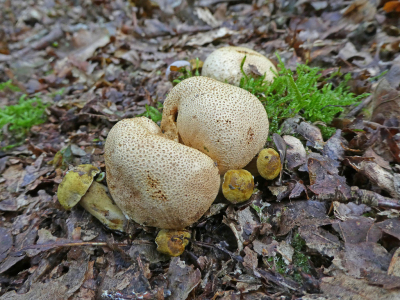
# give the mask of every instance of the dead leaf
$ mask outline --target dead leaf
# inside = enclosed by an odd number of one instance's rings
[[[383,289],[379,287],[369,285],[368,281],[354,278],[354,277],[339,273],[333,277],[326,277],[322,278],[321,286],[320,286],[324,296],[328,297],[328,299],[342,299],[363,300],[394,300],[400,298],[400,291],[396,290],[392,291]]]
[[[387,274],[390,275],[392,275],[400,277],[400,248],[397,248],[392,257],[391,260],[388,270]]]
[[[272,204],[270,210],[275,211],[279,210],[281,214],[280,218],[278,235],[285,235],[293,228],[297,226],[316,225],[325,225],[333,223],[326,214],[326,210],[325,203],[317,201],[295,201],[283,207],[283,203],[276,203]]]
[[[376,5],[374,5],[372,1],[366,0],[353,0],[346,8],[342,10],[342,14],[347,17],[348,20],[353,22],[357,24],[363,21],[370,21],[374,19],[376,12]]]
[[[225,27],[209,31],[205,33],[198,33],[191,38],[186,44],[188,46],[201,46],[205,44],[210,43],[216,40],[235,34],[236,32]]]
[[[395,12],[400,12],[400,1],[389,1],[384,4],[383,9],[384,9],[386,13]]]
[[[351,199],[351,191],[350,186],[347,185],[345,177],[338,175],[337,162],[325,156],[323,156],[313,153],[308,156],[308,168],[310,179],[310,184],[309,189],[313,192],[318,195],[321,200],[325,198],[330,199],[331,195],[339,195],[345,199]]]
[[[6,228],[2,227],[0,227],[0,240],[2,241],[0,244],[0,264],[6,258],[10,251],[13,245],[13,239],[10,230]]]
[[[387,251],[387,250],[377,243],[368,242],[356,243],[358,244],[345,243],[344,246],[345,249],[335,256],[332,262],[330,269],[336,269],[343,270],[347,274],[358,278],[362,277],[362,270],[376,272],[386,272],[389,266],[391,255]]]
[[[68,272],[57,279],[48,281],[44,283],[39,282],[34,284],[29,291],[25,294],[18,294],[14,291],[6,293],[0,298],[0,300],[20,300],[33,299],[42,300],[55,299],[66,300],[70,298],[81,286],[85,279],[85,275],[88,269],[88,264],[89,256],[87,255],[86,257],[78,261],[74,261],[68,265]]]
[[[301,237],[305,240],[307,247],[323,255],[331,257],[336,257],[342,248],[343,244],[338,238],[338,237],[325,230],[317,225],[308,225],[299,227],[299,233]]]
[[[363,217],[359,216],[361,217],[346,220],[338,223],[332,224],[332,227],[338,232],[345,243],[350,243],[355,244],[363,242],[367,242],[367,236],[371,226],[374,224],[374,220],[370,218]]]
[[[243,266],[248,269],[253,270],[258,267],[258,261],[257,254],[247,246],[247,247],[244,248],[245,255],[243,260]]]
[[[191,291],[200,283],[201,279],[201,273],[199,269],[194,269],[194,267],[185,265],[185,261],[181,261],[179,257],[176,257],[171,260],[169,268],[167,273],[168,279],[168,286],[172,293],[170,297],[171,300],[175,300],[186,299]]]
[[[400,95],[398,91],[392,87],[386,78],[383,78],[378,84],[378,85],[374,92],[372,102],[373,108],[371,121],[383,124],[382,120],[389,119],[393,117],[400,120]]]
[[[368,281],[369,284],[374,285],[382,286],[385,289],[396,289],[400,288],[400,277],[374,272],[365,272],[365,276]]]

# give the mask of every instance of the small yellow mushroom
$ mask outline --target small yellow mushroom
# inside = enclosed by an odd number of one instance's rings
[[[248,200],[251,196],[253,192],[254,186],[254,179],[252,175],[249,171],[241,169],[242,170],[231,170],[227,171],[224,175],[224,180],[222,186],[222,190],[223,194],[227,200],[234,204],[240,203]]]
[[[118,206],[115,205],[112,200],[107,193],[107,188],[103,185],[95,181],[94,181],[89,189],[85,195],[84,195],[79,203],[83,208],[99,220],[103,224],[107,227],[112,230],[125,231],[126,226],[128,222],[124,215]]]
[[[59,202],[64,208],[68,210],[75,206],[81,199],[86,193],[92,183],[94,178],[100,171],[98,168],[90,164],[83,164],[85,165],[80,165],[75,168],[70,170],[65,176],[60,184],[58,188],[57,194]]]
[[[155,240],[157,247],[157,251],[164,254],[175,257],[181,255],[189,242],[191,235],[189,232],[180,230],[173,230],[163,229],[159,231],[159,232]]]
[[[275,179],[280,173],[282,168],[279,154],[273,149],[271,148],[267,148],[262,150],[259,154],[257,161],[257,168],[261,176],[266,179],[269,180]]]

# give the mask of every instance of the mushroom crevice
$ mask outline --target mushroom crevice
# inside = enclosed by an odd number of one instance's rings
[[[125,119],[117,123],[110,131],[105,146],[105,160],[108,186],[113,199],[127,217],[142,225],[151,226],[166,229],[182,229],[194,223],[205,213],[217,196],[220,184],[220,178],[217,167],[211,158],[197,150],[168,139],[164,137],[159,127],[152,121],[144,117],[129,119]]]

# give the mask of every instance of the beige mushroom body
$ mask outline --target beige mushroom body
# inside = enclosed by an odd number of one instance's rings
[[[127,217],[143,225],[152,226],[165,229],[183,229],[198,220],[207,210],[211,205],[218,193],[220,182],[218,170],[213,160],[199,151],[168,139],[163,136],[159,127],[152,121],[144,117],[139,118],[125,119],[119,122],[111,129],[106,140],[104,157],[106,166],[107,181],[110,193],[116,203]]]
[[[161,127],[167,137],[175,141],[179,141],[188,146],[199,150],[207,155],[217,162],[221,175],[231,169],[240,169],[249,163],[252,159],[263,147],[267,140],[269,124],[267,114],[261,102],[255,96],[243,89],[206,77],[196,76],[184,80],[172,89],[164,103]]]
[[[204,63],[202,71],[202,76],[210,77],[223,82],[227,82],[234,85],[239,86],[240,80],[243,76],[240,69],[241,62],[246,55],[246,59],[243,68],[246,75],[251,76],[255,67],[258,72],[263,75],[266,74],[265,80],[271,82],[275,76],[271,69],[277,74],[277,70],[273,63],[267,58],[261,54],[253,50],[247,48],[230,46],[217,49],[208,56]]]

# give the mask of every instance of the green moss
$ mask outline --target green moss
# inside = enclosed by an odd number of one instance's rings
[[[340,77],[343,75],[339,71],[333,74],[328,78],[323,78],[321,74],[323,70],[319,68],[312,68],[302,64],[298,64],[295,74],[290,70],[286,68],[278,54],[277,55],[279,62],[278,66],[279,72],[275,73],[276,77],[272,83],[265,81],[265,73],[262,77],[254,78],[249,76],[244,72],[243,67],[246,57],[242,60],[241,69],[243,76],[240,83],[240,87],[247,90],[259,98],[266,110],[270,121],[270,134],[276,133],[280,134],[280,125],[285,119],[293,117],[300,113],[308,122],[324,122],[327,126],[320,126],[322,132],[325,138],[329,137],[335,132],[335,128],[329,126],[334,117],[339,113],[343,111],[346,106],[359,104],[361,99],[369,95],[365,94],[357,96],[349,92],[348,82],[351,78],[351,74],[344,75],[342,80],[338,86],[334,88],[329,81],[335,77]]]
[[[145,112],[139,115],[137,117],[144,116],[148,118],[149,118],[155,122],[161,121],[162,117],[162,112],[163,104],[159,102],[157,104],[158,108],[153,107],[146,104],[145,106],[146,110]]]
[[[311,272],[309,263],[310,257],[306,255],[302,252],[305,246],[305,241],[301,238],[300,234],[296,233],[293,238],[291,244],[294,249],[294,253],[292,259],[292,264],[296,268],[288,268],[284,260],[281,255],[282,254],[276,253],[275,257],[268,257],[267,261],[270,267],[274,266],[275,270],[279,273],[293,279],[301,284],[303,280],[300,271],[309,274]],[[290,271],[288,274],[289,269],[294,271]]]
[[[272,257],[270,257],[267,259],[268,263],[269,263],[275,266],[275,270],[279,273],[283,275],[286,273],[287,267],[287,266],[282,257],[280,254],[276,254],[276,256]]]
[[[3,150],[9,149],[22,143],[24,138],[31,127],[45,122],[46,120],[45,110],[48,104],[44,104],[39,96],[35,96],[32,98],[28,98],[26,93],[19,98],[18,104],[7,106],[0,110],[0,137],[4,136],[3,127],[8,124],[8,131],[12,137],[13,144],[3,145]]]
[[[306,244],[304,240],[301,237],[299,233],[296,233],[293,238],[291,244],[295,251],[294,250],[293,261],[293,265],[303,272],[309,274],[310,272],[310,267],[309,263],[310,257],[306,255],[302,252]],[[299,272],[296,271],[294,275],[294,279],[301,283],[302,279],[302,278]]]
[[[18,91],[20,91],[19,87],[16,86],[12,84],[11,80],[9,80],[9,81],[1,83],[0,84],[0,91],[2,91],[8,89],[15,92]]]

